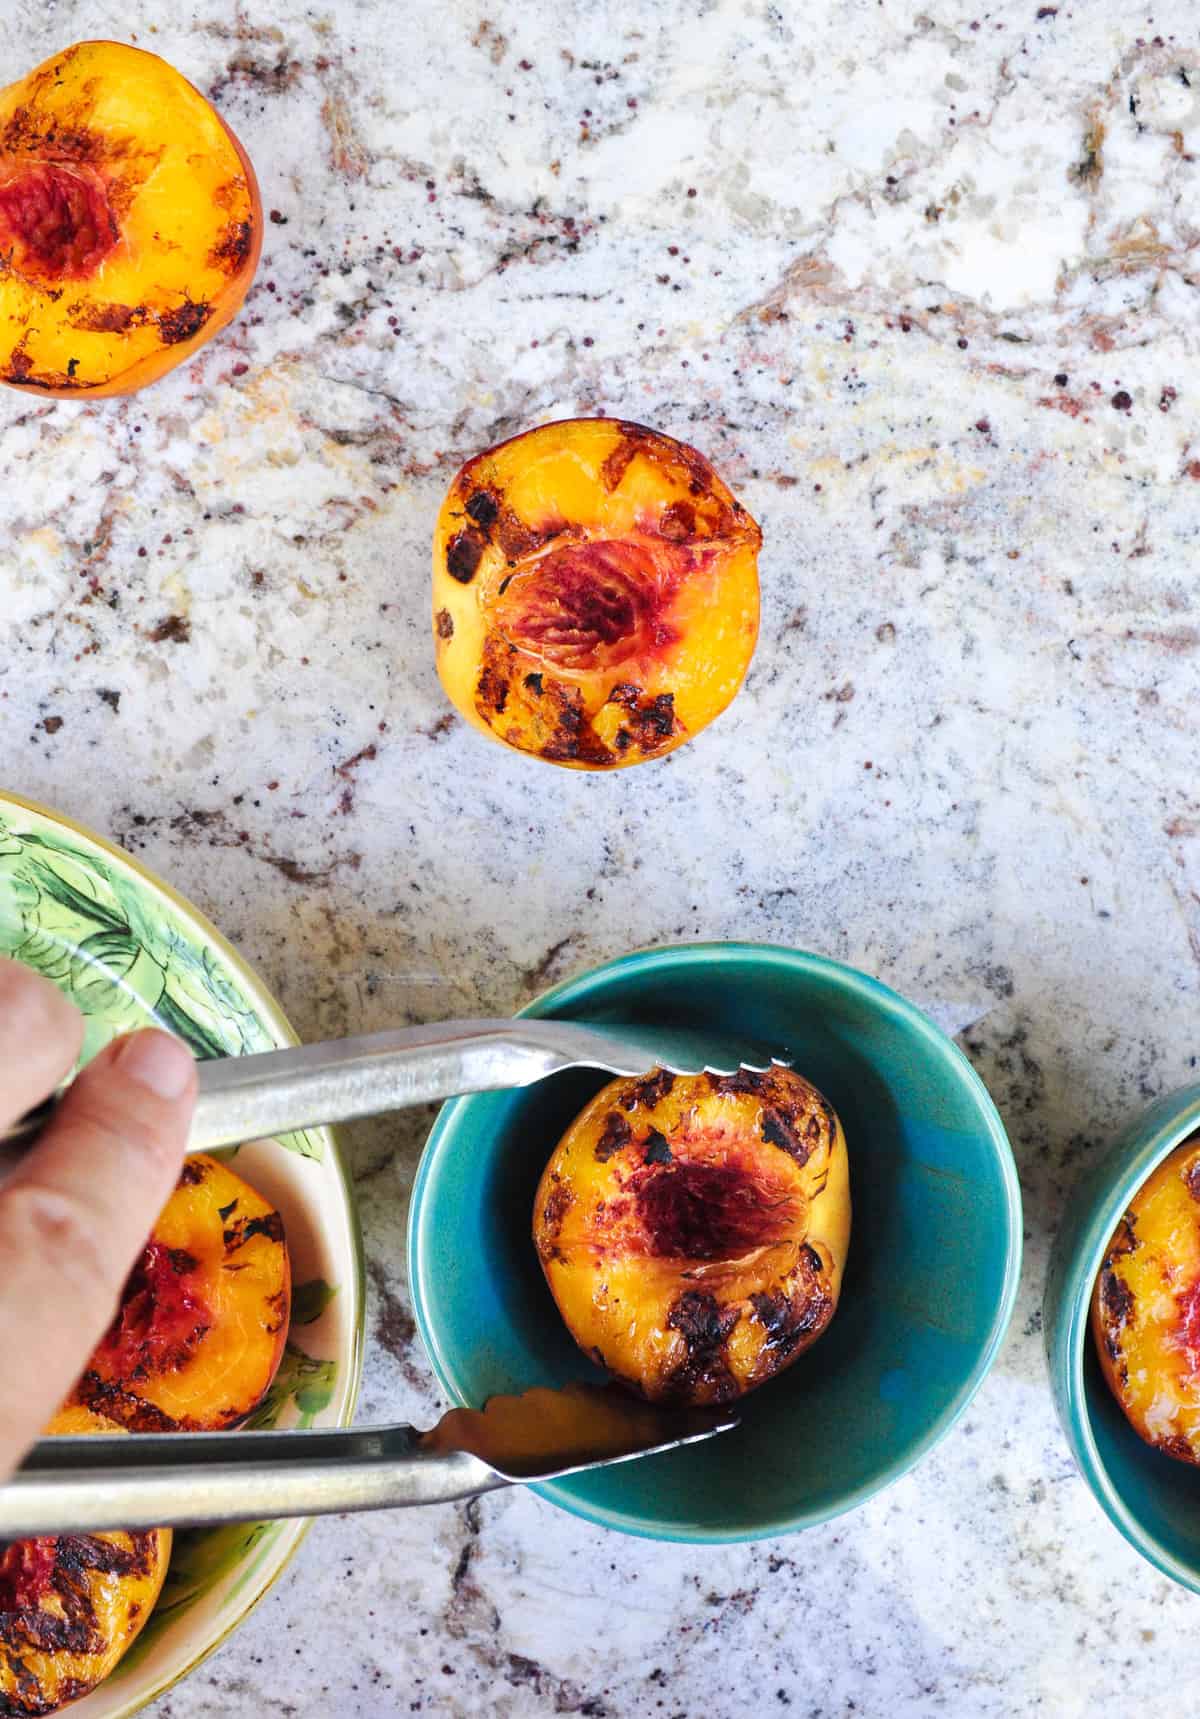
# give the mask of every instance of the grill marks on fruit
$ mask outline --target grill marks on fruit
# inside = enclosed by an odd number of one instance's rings
[[[546,1202],[543,1211],[543,1216],[548,1240],[555,1241],[561,1229],[564,1217],[573,1203],[573,1195],[569,1189],[560,1182],[555,1185]]]
[[[1106,1319],[1118,1332],[1125,1327],[1134,1309],[1135,1297],[1127,1283],[1113,1269],[1104,1269],[1101,1278],[1101,1300]]]
[[[630,1177],[626,1187],[633,1197],[648,1251],[653,1257],[705,1261],[737,1258],[756,1248],[784,1239],[795,1216],[794,1202],[785,1189],[750,1173],[737,1162],[714,1163],[675,1158],[668,1162],[653,1161]]]
[[[150,313],[144,305],[132,306],[114,303],[104,304],[90,304],[80,301],[70,307],[68,314],[73,327],[82,331],[122,334],[132,328],[144,325],[150,318]]]
[[[582,695],[578,688],[551,681],[539,694],[546,721],[552,725],[548,738],[537,748],[546,759],[558,762],[577,761],[605,767],[614,762],[614,757],[597,734],[585,714]]]
[[[453,619],[448,609],[442,608],[437,613],[435,619],[435,627],[437,638],[442,641],[446,641],[452,638],[454,634],[454,624]]]
[[[629,1112],[637,1106],[653,1108],[672,1091],[677,1077],[668,1070],[658,1069],[635,1084],[620,1100],[622,1107]]]
[[[738,1386],[728,1366],[726,1355],[726,1341],[741,1317],[740,1305],[722,1308],[710,1292],[687,1290],[677,1299],[668,1313],[667,1327],[680,1333],[686,1345],[686,1358],[665,1380],[664,1401],[692,1398],[700,1388],[710,1392],[712,1400],[719,1402],[738,1395]]]
[[[0,252],[24,275],[55,281],[85,278],[93,274],[118,241],[119,232],[103,180],[92,168],[53,161],[25,161],[0,181]]]
[[[630,422],[622,422],[617,427],[620,434],[620,439],[605,459],[601,468],[601,480],[606,490],[611,493],[619,487],[633,459],[639,454],[653,449],[658,439],[655,434],[646,427]]]
[[[658,526],[659,534],[670,542],[680,543],[685,542],[695,534],[697,523],[695,507],[688,502],[676,501],[663,510]]]
[[[756,1072],[748,1069],[740,1069],[729,1075],[708,1074],[706,1077],[714,1091],[723,1094],[742,1094],[757,1095],[766,1092],[769,1078],[768,1074]]]
[[[476,523],[485,529],[491,527],[499,517],[500,506],[495,496],[489,491],[481,489],[471,494],[465,504],[465,510]]]
[[[211,314],[211,305],[185,300],[182,304],[169,311],[160,313],[157,319],[160,335],[164,343],[169,345],[178,344],[190,339],[199,333]]]
[[[240,1217],[224,1229],[222,1238],[226,1254],[231,1256],[256,1236],[262,1236],[275,1244],[280,1244],[285,1240],[283,1220],[279,1212],[273,1210],[263,1215],[248,1218]]]
[[[74,1398],[84,1406],[134,1432],[171,1432],[187,1428],[187,1422],[175,1418],[118,1382],[104,1380],[90,1368],[84,1374],[75,1389]]]
[[[669,1164],[674,1163],[674,1157],[667,1139],[657,1128],[651,1128],[643,1144],[643,1164],[647,1166]]]
[[[0,1697],[0,1714],[49,1713],[91,1686],[88,1681],[60,1680],[57,1700],[50,1700],[20,1655],[25,1650],[82,1656],[102,1654],[108,1645],[98,1623],[91,1587],[96,1576],[149,1576],[154,1564],[156,1539],[153,1533],[141,1532],[123,1536],[130,1544],[99,1536],[67,1535],[12,1543],[0,1555],[0,1647],[18,1684],[19,1702]],[[56,1610],[43,1609],[42,1601],[51,1598],[58,1603]]]
[[[763,1139],[786,1153],[802,1167],[822,1145],[831,1146],[834,1137],[836,1118],[833,1109],[813,1087],[792,1077],[782,1077],[779,1071],[770,1069],[762,1072],[741,1069],[729,1076],[711,1075],[707,1077],[714,1091],[724,1095],[750,1095],[760,1098],[763,1104],[759,1127]]]
[[[620,439],[605,460],[601,470],[601,481],[610,493],[620,487],[632,461],[640,455],[677,481],[682,478],[692,496],[712,498],[717,480],[711,465],[698,451],[685,444],[672,441],[641,425],[629,421],[618,424]]]
[[[253,247],[254,235],[253,224],[248,220],[234,220],[227,224],[209,254],[208,264],[231,276],[237,274],[245,264]]]
[[[477,530],[467,529],[456,533],[449,541],[446,552],[447,571],[459,583],[466,585],[474,579],[487,544],[485,539]]]
[[[797,1136],[789,1120],[776,1111],[764,1109],[760,1121],[760,1128],[763,1139],[786,1152],[802,1165],[807,1162],[811,1150]]]
[[[128,1279],[116,1317],[97,1351],[98,1357],[122,1377],[132,1382],[183,1368],[211,1326],[211,1314],[196,1290],[195,1277],[198,1261],[182,1249],[170,1249],[152,1239]]]
[[[813,1275],[807,1275],[801,1288],[793,1295],[761,1293],[751,1294],[750,1300],[755,1316],[765,1330],[765,1347],[781,1360],[812,1339],[830,1322],[834,1309],[833,1298],[826,1287]]]
[[[619,1111],[615,1110],[610,1112],[606,1119],[603,1130],[594,1150],[594,1158],[601,1163],[606,1163],[619,1151],[629,1144],[632,1138],[632,1129],[627,1119]]]
[[[623,707],[626,714],[614,737],[614,746],[622,754],[635,745],[648,756],[661,749],[679,728],[674,712],[674,695],[668,692],[652,696],[643,693],[641,688],[630,683],[622,683],[611,691],[607,703]]]
[[[586,717],[580,689],[536,674],[524,673],[517,648],[489,634],[483,644],[481,670],[476,686],[476,707],[484,721],[494,727],[494,717],[507,716],[506,726],[498,730],[509,743],[525,751],[537,753],[553,761],[582,761],[601,766],[611,765],[615,760]]]

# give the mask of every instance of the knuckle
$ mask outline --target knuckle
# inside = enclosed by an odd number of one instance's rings
[[[107,1154],[113,1161],[114,1172],[119,1171],[121,1158],[137,1160],[137,1172],[166,1175],[177,1166],[178,1149],[174,1142],[174,1133],[163,1113],[168,1107],[146,1095],[133,1095],[127,1086],[97,1071],[96,1079],[81,1081],[71,1096],[69,1119],[71,1127],[86,1132],[94,1150]]]
[[[94,1212],[76,1196],[64,1190],[31,1183],[5,1189],[4,1216],[8,1247],[30,1259],[43,1258],[51,1265],[60,1286],[93,1299],[100,1297],[115,1304],[122,1280],[118,1265],[107,1249]]]

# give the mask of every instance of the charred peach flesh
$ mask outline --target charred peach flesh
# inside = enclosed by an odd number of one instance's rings
[[[126,44],[93,40],[70,46],[0,93],[0,381],[42,393],[96,396],[128,392],[158,378],[193,353],[235,315],[253,278],[261,245],[262,211],[253,169],[236,138],[198,91],[162,59]]]
[[[597,1363],[653,1401],[696,1404],[728,1401],[766,1382],[818,1339],[836,1311],[849,1236],[850,1206],[846,1144],[837,1115],[817,1090],[791,1070],[776,1068],[764,1074],[673,1076],[661,1070],[644,1079],[619,1079],[606,1086],[571,1125],[547,1165],[535,1197],[533,1236],[550,1290],[574,1339]]]
[[[452,702],[475,727],[515,749],[568,767],[605,770],[664,755],[694,735],[726,707],[739,689],[754,650],[758,628],[757,525],[699,452],[643,426],[609,419],[579,419],[543,425],[475,457],[459,472],[440,511],[434,542],[433,617],[439,675]]]
[[[9,1715],[45,1715],[80,1697],[108,1676],[143,1627],[159,1595],[167,1569],[172,1539],[169,1529],[146,1532],[57,1536],[0,1545],[0,1712]],[[51,1436],[120,1431],[110,1422],[80,1406],[61,1410],[46,1430]]]
[[[1198,1134],[1171,1153],[1139,1189],[1110,1243],[1094,1292],[1091,1313],[1092,1330],[1104,1376],[1131,1425],[1144,1440],[1176,1459],[1200,1464],[1200,1138]]]
[[[191,1157],[126,1287],[115,1321],[93,1356],[75,1394],[81,1401],[133,1430],[216,1430],[234,1425],[255,1409],[271,1384],[284,1347],[290,1308],[290,1267],[280,1214],[225,1164],[206,1156]]]

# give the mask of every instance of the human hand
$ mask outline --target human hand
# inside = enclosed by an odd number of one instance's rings
[[[75,1080],[48,1128],[0,1188],[0,1369],[9,1385],[0,1396],[0,1479],[10,1473],[71,1389],[116,1311],[125,1281],[179,1175],[196,1093],[195,1063],[185,1044],[163,1032],[146,1030],[108,1045]],[[0,959],[0,1130],[47,1097],[73,1066],[82,1045],[83,1018],[52,984],[15,963]]]

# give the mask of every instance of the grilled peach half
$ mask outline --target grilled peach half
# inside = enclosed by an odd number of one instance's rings
[[[117,1314],[76,1389],[75,1398],[133,1431],[217,1430],[235,1425],[255,1408],[269,1388],[283,1353],[290,1311],[290,1266],[280,1213],[223,1162],[204,1156],[190,1158],[127,1285]]]
[[[83,1696],[108,1676],[143,1627],[159,1595],[168,1566],[172,1537],[169,1529],[146,1532],[55,1536],[15,1542],[0,1547],[0,1713],[7,1715],[46,1715]],[[75,1435],[121,1430],[105,1419],[78,1405],[61,1411],[46,1429],[48,1434]]]
[[[64,49],[0,93],[0,381],[42,394],[99,396],[130,392],[160,377],[192,354],[235,315],[252,281],[262,243],[262,209],[254,171],[241,145],[205,98],[167,62],[140,49],[112,41],[86,41]]]
[[[602,1367],[652,1401],[694,1405],[729,1401],[771,1379],[804,1352],[826,1329],[836,1310],[849,1238],[850,1202],[846,1143],[839,1120],[820,1092],[791,1070],[776,1067],[764,1074],[674,1076],[661,1070],[644,1079],[619,1079],[607,1085],[573,1122],[551,1157],[534,1198],[534,1240],[551,1293],[575,1341]]]
[[[608,419],[582,419],[545,424],[478,455],[459,471],[440,511],[434,541],[433,622],[438,671],[450,700],[474,727],[516,750],[563,766],[600,771],[666,755],[697,733],[731,703],[745,676],[757,639],[759,528],[702,456],[691,447],[640,425]]]
[[[1139,1189],[1110,1242],[1092,1297],[1091,1324],[1102,1371],[1130,1424],[1144,1440],[1173,1458],[1200,1464],[1200,1135],[1195,1135],[1168,1156]]]

